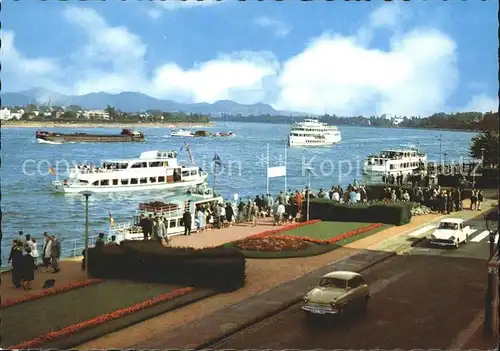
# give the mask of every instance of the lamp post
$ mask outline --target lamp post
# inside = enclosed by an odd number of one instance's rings
[[[79,193],[85,197],[85,249],[84,247],[85,253],[85,271],[88,277],[88,260],[89,262],[88,256],[89,236],[89,230],[88,232],[89,227],[88,218],[88,203],[89,197],[94,193],[90,191],[83,191]]]
[[[442,143],[443,139],[442,138],[442,134],[439,134],[439,137],[436,138],[439,140],[440,144],[439,159],[439,164],[441,165],[441,169],[443,165],[442,162]]]
[[[306,168],[306,170],[308,173],[308,185],[306,195],[307,196],[306,203],[307,207],[306,212],[307,210],[306,219],[308,221],[309,221],[310,215],[310,200],[311,184],[311,180],[310,182],[311,176],[311,168]]]
[[[443,167],[445,172],[443,173],[446,174],[446,169],[447,155],[449,155],[445,152],[444,154],[443,152],[444,160]]]

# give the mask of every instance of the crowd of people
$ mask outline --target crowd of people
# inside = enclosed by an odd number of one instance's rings
[[[42,270],[46,272],[51,271],[57,274],[60,270],[59,262],[61,254],[61,246],[59,241],[54,235],[50,235],[46,232],[43,234],[44,238],[44,245],[42,249],[41,256],[42,262],[39,262],[40,256],[36,239],[29,234],[24,235],[23,231],[20,231],[16,239],[13,240],[8,262],[12,267],[12,283],[17,288],[23,288],[26,290],[31,290],[31,283],[35,278],[35,272],[41,263]]]

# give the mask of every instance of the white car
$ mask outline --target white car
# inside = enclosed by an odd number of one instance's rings
[[[452,218],[448,218],[440,221],[439,225],[437,227],[433,232],[431,236],[430,242],[432,245],[445,246],[453,246],[458,248],[461,243],[466,243],[472,230],[471,230],[470,226],[466,224],[465,220],[461,219]]]

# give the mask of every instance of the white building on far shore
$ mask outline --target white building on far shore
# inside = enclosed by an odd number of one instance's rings
[[[22,109],[19,110],[15,112],[12,112],[10,109],[6,108],[5,108],[0,110],[0,120],[10,120],[15,119],[19,120],[24,115],[25,111]]]

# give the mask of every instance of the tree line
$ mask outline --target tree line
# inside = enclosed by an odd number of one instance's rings
[[[84,115],[84,109],[77,105],[71,105],[64,108],[60,106],[38,106],[31,104],[25,107],[14,107],[12,111],[18,111],[23,108],[25,112],[21,118],[24,121],[50,121],[73,122],[97,121],[102,122],[117,122],[136,123],[141,122],[172,123],[179,122],[206,123],[210,122],[209,116],[195,113],[173,112],[165,112],[158,110],[149,110],[142,112],[125,112],[108,105],[103,111],[109,115],[109,119],[104,119],[98,115],[88,117]],[[35,115],[36,110],[39,114]]]

